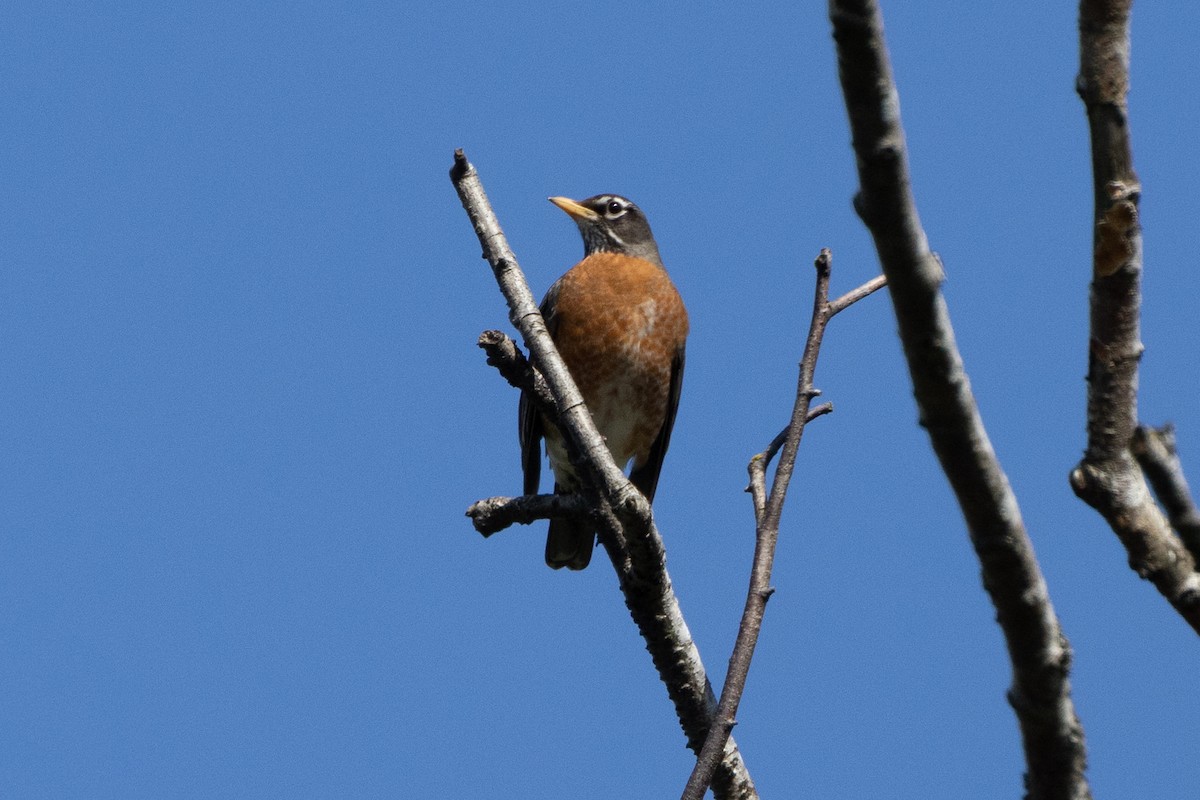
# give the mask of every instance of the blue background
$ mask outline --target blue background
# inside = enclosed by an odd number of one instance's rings
[[[0,37],[0,251],[0,797],[672,797],[682,790],[692,758],[603,557],[584,573],[550,572],[542,563],[543,523],[481,540],[462,515],[473,499],[520,490],[514,395],[474,346],[480,330],[508,326],[504,305],[446,175],[455,146],[467,149],[537,294],[580,256],[578,232],[545,196],[622,192],[644,208],[693,320],[684,396],[656,507],[680,601],[714,682],[720,685],[743,601],[754,532],[744,466],[787,421],[810,307],[813,256],[832,247],[835,294],[875,276],[878,260],[849,202],[857,184],[824,3],[698,3],[674,7],[615,1],[601,4],[491,3],[12,4]],[[1098,797],[1179,797],[1200,781],[1196,637],[1149,585],[1139,580],[1101,519],[1072,496],[1066,478],[1083,447],[1091,193],[1085,113],[1072,88],[1078,63],[1075,5],[929,2],[885,4],[922,221],[949,274],[945,289],[968,370],[995,446],[1013,483],[1076,660],[1073,681]],[[784,519],[771,605],[735,733],[764,797],[1019,797],[1024,760],[1006,693],[1008,661],[960,516],[917,421],[887,297],[880,293],[834,320],[816,379],[837,411],[809,428]],[[1177,421],[1184,462],[1200,476],[1196,248],[1199,6],[1181,3],[1134,9],[1132,125],[1147,241],[1141,414],[1147,422]]]

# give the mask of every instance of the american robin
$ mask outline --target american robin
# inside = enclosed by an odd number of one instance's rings
[[[540,307],[548,329],[617,465],[622,468],[633,459],[630,481],[652,502],[679,402],[689,324],[685,306],[664,267],[646,217],[634,203],[618,195],[602,194],[580,201],[555,196],[548,199],[573,218],[582,234],[586,256],[551,286]],[[537,493],[541,467],[540,440],[544,437],[557,493],[575,492],[579,483],[560,432],[539,415],[523,395],[519,411],[525,494]],[[595,527],[584,520],[551,519],[544,558],[550,567],[580,570],[588,566],[595,543]]]

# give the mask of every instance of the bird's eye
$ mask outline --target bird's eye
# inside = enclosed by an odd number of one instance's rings
[[[619,201],[614,199],[609,201],[606,206],[606,215],[610,217],[617,217],[625,211],[625,205]]]

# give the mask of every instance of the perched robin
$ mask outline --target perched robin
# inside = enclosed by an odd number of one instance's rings
[[[686,309],[664,267],[646,217],[636,205],[621,196],[602,194],[578,202],[560,196],[548,199],[575,220],[583,237],[585,257],[551,286],[540,307],[548,329],[617,465],[623,469],[632,458],[630,481],[652,502],[678,407],[689,325]],[[544,437],[557,493],[570,493],[579,487],[560,432],[539,415],[522,395],[519,412],[525,494],[537,493],[541,467],[540,440]],[[550,567],[580,570],[588,566],[595,543],[595,528],[583,519],[551,519],[544,558]]]

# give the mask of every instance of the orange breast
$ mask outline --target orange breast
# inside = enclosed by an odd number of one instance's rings
[[[623,465],[631,458],[644,459],[666,416],[672,361],[684,344],[689,329],[686,310],[678,293],[664,269],[643,260],[612,253],[596,253],[584,259],[561,278],[555,288],[554,328],[556,345],[572,373],[597,424],[619,464]]]

